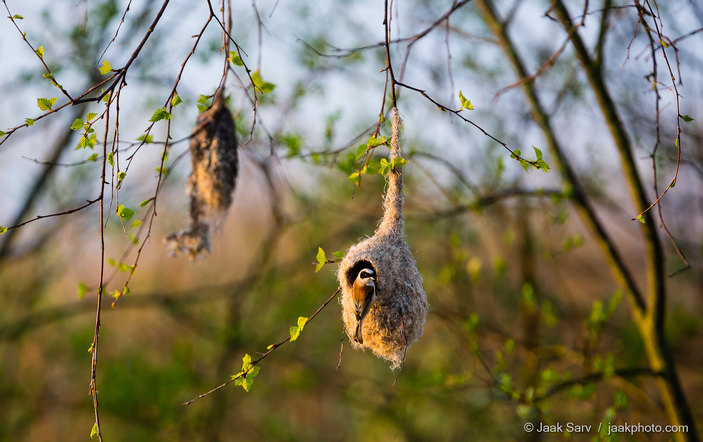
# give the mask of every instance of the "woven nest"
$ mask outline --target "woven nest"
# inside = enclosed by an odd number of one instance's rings
[[[188,193],[190,197],[189,226],[185,229],[172,233],[165,238],[172,256],[184,254],[194,258],[204,251],[210,251],[210,227],[222,221],[231,203],[238,172],[237,142],[234,119],[224,101],[224,91],[221,87],[216,93],[211,107],[199,115],[191,136],[190,148],[192,171],[188,179]]]
[[[411,252],[404,239],[403,226],[404,221],[402,172],[399,166],[389,171],[388,186],[384,199],[384,214],[373,236],[351,247],[340,264],[337,275],[342,291],[342,315],[346,332],[355,349],[369,349],[378,356],[390,361],[392,370],[401,368],[408,346],[421,337],[423,333],[428,304],[421,277]],[[354,340],[357,322],[352,294],[352,286],[360,271],[369,265],[375,270],[377,299],[364,319],[361,331],[363,339],[361,343]],[[394,107],[393,116],[390,160],[400,156],[399,133],[401,123],[398,111]]]

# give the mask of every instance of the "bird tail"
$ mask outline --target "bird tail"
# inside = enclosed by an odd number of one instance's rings
[[[354,340],[360,344],[363,344],[362,329],[362,322],[361,320],[357,322],[356,330],[355,331]]]

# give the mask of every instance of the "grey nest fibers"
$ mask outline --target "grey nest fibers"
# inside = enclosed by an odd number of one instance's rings
[[[198,116],[196,125],[191,134],[190,150],[192,170],[188,180],[188,192],[190,196],[189,227],[170,234],[165,238],[172,255],[187,254],[190,258],[194,258],[204,251],[210,251],[210,228],[216,224],[218,219],[223,219],[232,201],[232,195],[236,182],[238,169],[237,143],[234,119],[224,101],[224,88],[219,88],[215,95],[212,106]]]
[[[397,166],[389,171],[388,184],[383,203],[383,216],[373,236],[351,247],[338,267],[337,275],[342,291],[341,299],[342,315],[346,333],[355,349],[370,349],[374,354],[391,362],[391,370],[399,369],[404,361],[408,346],[422,336],[428,307],[427,299],[416,263],[404,238],[403,188],[401,167]],[[361,269],[370,267],[375,271],[376,300],[364,319],[361,331],[363,340],[359,343],[354,339],[357,320],[352,293],[353,284]],[[399,135],[401,120],[395,107],[393,113],[390,161],[400,156]]]

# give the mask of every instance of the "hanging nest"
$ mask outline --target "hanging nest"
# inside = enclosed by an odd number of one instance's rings
[[[373,236],[351,247],[338,267],[337,275],[342,291],[342,314],[346,332],[354,348],[370,349],[376,355],[390,361],[392,370],[399,369],[404,361],[408,346],[422,336],[428,307],[427,297],[423,288],[422,280],[411,252],[404,239],[404,227],[402,170],[397,166],[389,171],[388,185],[384,199],[382,219]],[[354,282],[362,269],[371,267],[375,273],[375,283],[376,299],[364,319],[361,329],[361,343],[356,340],[357,315],[352,294]],[[395,107],[393,113],[390,161],[400,156],[399,133],[401,120]]]
[[[219,88],[215,95],[212,106],[198,116],[196,125],[191,134],[190,150],[192,170],[188,180],[188,193],[190,197],[190,208],[189,212],[190,224],[188,228],[169,234],[165,239],[172,256],[187,254],[192,260],[204,251],[210,251],[210,228],[222,222],[231,203],[238,172],[237,142],[234,119],[224,101],[224,88]]]

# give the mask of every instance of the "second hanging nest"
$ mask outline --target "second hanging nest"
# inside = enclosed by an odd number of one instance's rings
[[[188,192],[190,196],[189,227],[167,236],[166,241],[173,255],[184,254],[194,258],[204,251],[210,251],[210,228],[222,221],[231,203],[238,172],[237,142],[234,119],[225,102],[224,89],[220,88],[216,93],[211,107],[199,115],[191,135],[190,150],[192,171],[188,179]]]
[[[408,346],[422,336],[428,307],[427,299],[416,263],[404,238],[403,189],[401,166],[389,170],[388,184],[383,203],[383,216],[373,236],[351,247],[339,265],[337,275],[342,291],[342,314],[346,332],[354,348],[367,348],[377,355],[391,362],[391,369],[399,369],[404,361]],[[359,308],[353,294],[355,282],[359,278],[373,279],[375,299],[366,314],[359,330]],[[393,112],[390,162],[400,156],[399,135],[401,120],[395,107]]]

